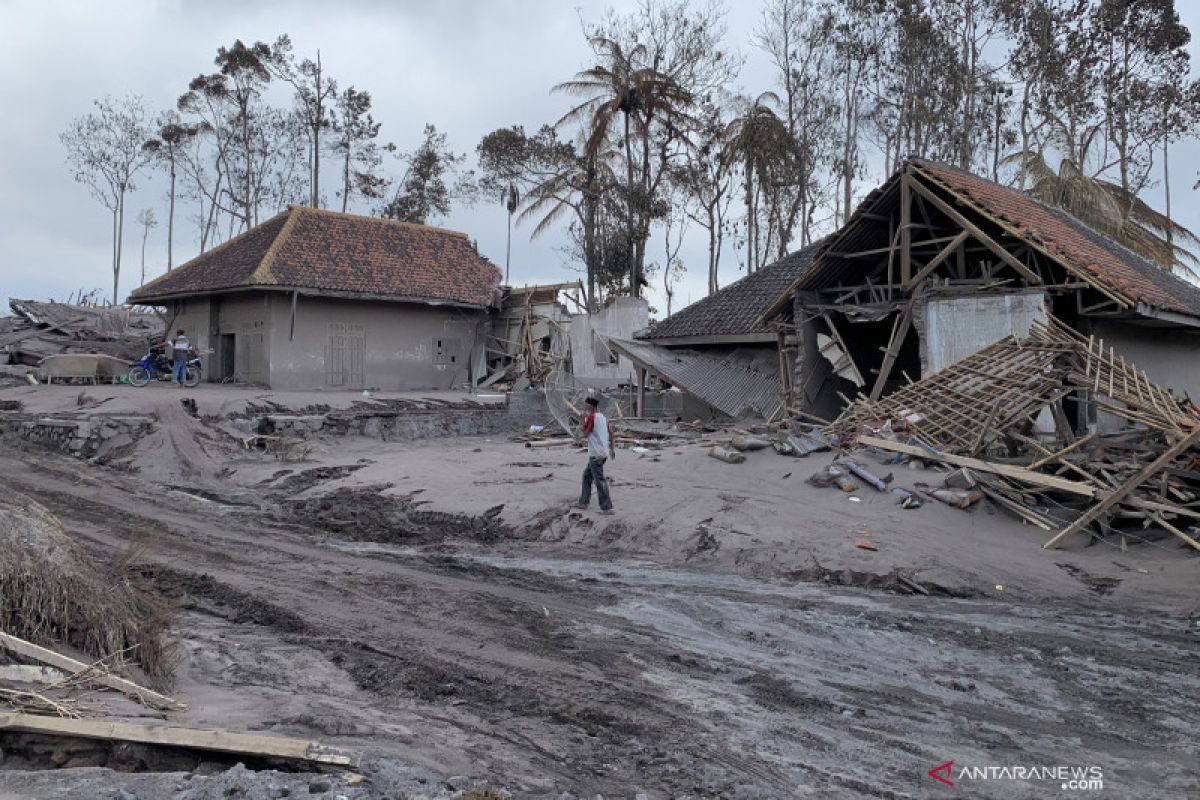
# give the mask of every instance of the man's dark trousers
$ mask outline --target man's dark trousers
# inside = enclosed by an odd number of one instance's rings
[[[590,457],[583,473],[582,482],[582,492],[580,500],[580,505],[585,507],[590,503],[593,481],[596,487],[601,510],[610,510],[612,506],[609,491],[608,483],[604,475],[604,467],[607,457]]]

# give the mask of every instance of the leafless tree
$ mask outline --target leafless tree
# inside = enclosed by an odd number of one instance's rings
[[[112,213],[112,237],[113,305],[120,303],[119,293],[125,200],[127,194],[135,189],[133,180],[148,164],[151,156],[143,146],[147,139],[144,105],[141,96],[130,95],[118,99],[110,96],[94,101],[95,111],[74,119],[60,137],[76,181],[85,185],[94,197]]]
[[[139,286],[144,285],[146,279],[145,258],[146,244],[150,230],[159,224],[152,208],[146,208],[139,212],[136,220],[143,228],[143,234],[141,248],[141,278]]]

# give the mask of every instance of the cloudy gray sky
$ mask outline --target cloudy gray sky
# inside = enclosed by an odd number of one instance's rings
[[[447,132],[454,149],[472,154],[482,134],[517,122],[531,129],[558,118],[568,102],[548,89],[587,65],[590,55],[580,30],[580,18],[595,22],[608,6],[629,7],[633,2],[556,2],[552,0],[344,0],[338,3],[310,0],[109,0],[0,0],[0,108],[0,297],[63,298],[74,290],[110,287],[110,216],[70,175],[58,137],[73,117],[87,112],[94,97],[132,93],[143,95],[150,110],[170,108],[194,75],[212,71],[215,49],[236,39],[273,41],[278,34],[290,33],[298,56],[312,55],[319,48],[328,72],[342,84],[371,91],[383,139],[411,149],[427,121]],[[513,241],[513,283],[572,280],[554,236],[530,241],[526,230],[516,229]],[[728,44],[747,56],[739,84],[754,95],[770,87],[770,71],[749,41],[761,15],[759,0],[740,0],[727,13]],[[503,266],[506,216],[498,205],[482,203],[438,223],[468,232],[493,261]],[[1190,140],[1172,152],[1174,212],[1183,224],[1200,231],[1200,198],[1191,188],[1200,167],[1200,144]],[[151,207],[165,220],[164,186],[147,180],[128,201],[122,295],[138,284],[141,232],[133,220],[140,208]],[[705,292],[704,242],[696,231],[683,250],[688,270],[676,297],[696,300]],[[165,269],[165,231],[162,225],[151,233],[147,251],[148,277]],[[194,254],[198,246],[192,223],[178,220],[176,263]],[[1200,32],[1200,1],[1179,0],[1180,13],[1193,32]],[[731,251],[722,267],[722,285],[736,278],[737,262]],[[1161,186],[1147,191],[1146,199],[1161,208]],[[1200,49],[1192,42],[1193,63],[1200,63]],[[664,309],[661,296],[651,300]]]

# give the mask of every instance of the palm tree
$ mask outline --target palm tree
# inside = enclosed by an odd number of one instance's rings
[[[595,36],[590,41],[601,63],[577,74],[575,79],[556,85],[553,89],[585,98],[558,121],[557,126],[573,120],[584,123],[587,136],[584,153],[595,157],[605,149],[613,136],[618,115],[623,123],[620,140],[626,161],[626,199],[625,203],[631,294],[639,297],[642,280],[640,260],[635,258],[635,205],[640,201],[648,208],[649,166],[648,153],[651,133],[655,123],[677,127],[686,117],[693,100],[691,94],[675,80],[647,63],[647,49],[639,43],[628,50],[615,40],[604,36]],[[643,143],[641,198],[634,189],[633,145],[635,137]]]
[[[1193,232],[1152,208],[1133,193],[1118,184],[1089,173],[1083,166],[1094,137],[1085,134],[1071,154],[1061,157],[1057,171],[1048,163],[1045,152],[1015,153],[1004,160],[1017,164],[1030,185],[1027,192],[1040,201],[1068,212],[1090,227],[1123,245],[1152,263],[1168,271],[1178,271],[1200,279],[1200,259],[1179,243],[1200,246],[1200,239]]]
[[[616,154],[612,150],[590,153],[585,151],[557,172],[529,189],[519,202],[524,208],[518,216],[518,223],[533,219],[539,219],[530,236],[536,237],[551,229],[565,214],[575,213],[582,230],[585,267],[588,284],[586,302],[589,309],[595,308],[596,297],[597,257],[596,237],[600,207],[605,193],[616,181],[610,165]]]
[[[760,95],[748,105],[744,113],[730,122],[725,129],[726,142],[725,157],[742,163],[747,221],[748,272],[753,272],[762,266],[760,256],[757,196],[769,185],[773,162],[791,155],[792,140],[785,123],[772,108],[780,103],[779,98],[771,91]]]

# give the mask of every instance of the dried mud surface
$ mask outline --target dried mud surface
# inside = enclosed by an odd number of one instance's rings
[[[110,559],[137,545],[144,575],[181,605],[181,668],[175,691],[193,707],[178,722],[312,737],[366,754],[366,783],[349,786],[315,776],[253,773],[127,775],[102,769],[0,773],[0,797],[92,798],[323,797],[450,797],[471,786],[511,797],[785,798],[1037,798],[1088,795],[1038,780],[975,781],[946,788],[925,774],[939,764],[1102,767],[1106,796],[1199,797],[1200,671],[1194,669],[1200,626],[1186,615],[1104,609],[1077,602],[1027,604],[989,597],[908,596],[841,583],[895,586],[877,576],[815,570],[784,581],[726,574],[697,564],[662,565],[605,552],[593,558],[543,539],[515,541],[498,514],[454,515],[425,510],[418,497],[365,490],[312,494],[322,476],[279,477],[259,488],[253,503],[177,493],[164,503],[162,490],[137,476],[29,452],[0,454],[0,479],[51,508],[86,550]],[[542,526],[582,524],[562,515]]]

